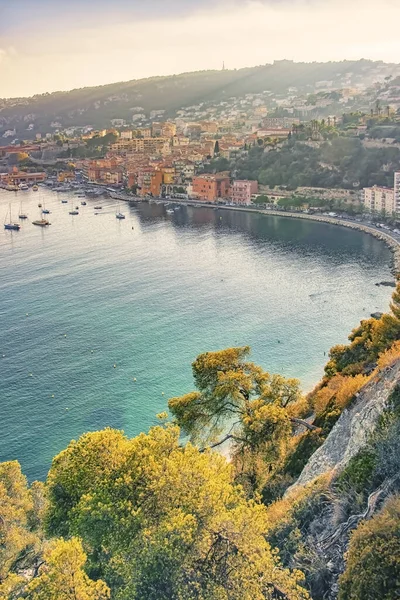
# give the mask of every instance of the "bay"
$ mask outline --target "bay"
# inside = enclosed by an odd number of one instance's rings
[[[30,480],[45,477],[53,456],[83,432],[110,426],[124,429],[129,436],[146,430],[156,422],[155,414],[166,409],[168,398],[193,390],[190,364],[200,352],[236,345],[251,345],[253,360],[269,371],[300,378],[304,389],[310,389],[321,377],[330,346],[346,342],[349,331],[372,312],[387,310],[392,289],[374,286],[378,281],[390,279],[390,252],[384,244],[367,234],[321,223],[235,211],[182,207],[170,215],[161,204],[120,205],[127,218],[119,222],[115,217],[117,207],[114,200],[88,200],[75,217],[67,214],[81,199],[41,188],[39,192],[0,192],[0,213],[4,219],[11,200],[15,221],[21,200],[29,218],[18,232],[0,231],[0,402],[1,416],[0,461],[18,459]],[[39,201],[50,210],[51,227],[43,229],[30,224],[39,214]],[[93,206],[103,205],[97,215]]]

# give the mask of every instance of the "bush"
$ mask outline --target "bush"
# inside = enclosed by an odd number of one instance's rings
[[[400,596],[400,497],[390,500],[382,512],[369,521],[362,523],[352,534],[348,553],[346,569],[340,580],[339,600],[393,600]]]

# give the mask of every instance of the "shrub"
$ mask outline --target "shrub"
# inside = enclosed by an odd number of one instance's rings
[[[393,600],[400,596],[400,497],[390,500],[382,512],[369,521],[362,523],[354,532],[351,537],[349,549],[347,555],[347,564],[346,569],[340,580],[339,600]]]

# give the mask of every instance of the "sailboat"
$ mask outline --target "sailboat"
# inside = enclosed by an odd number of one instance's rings
[[[19,219],[24,220],[28,218],[28,217],[24,212],[23,214],[22,207],[22,200],[20,204]]]
[[[125,215],[119,211],[119,203],[117,207],[118,209],[116,213],[116,218],[120,220],[125,219]]]
[[[9,211],[10,221],[9,223],[5,222],[4,224],[4,228],[7,230],[20,230],[21,227],[20,224],[12,222],[11,211],[11,203],[9,206]],[[7,214],[6,216],[6,221],[7,219]]]

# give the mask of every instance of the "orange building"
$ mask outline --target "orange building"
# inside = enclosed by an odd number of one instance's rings
[[[35,184],[44,181],[46,178],[46,172],[29,172],[19,171],[15,166],[10,173],[0,173],[0,183],[7,185],[19,185],[20,183]]]
[[[201,200],[209,202],[214,202],[229,197],[230,189],[230,179],[228,175],[223,173],[213,175],[209,174],[200,175],[193,178],[192,189],[193,196]]]

